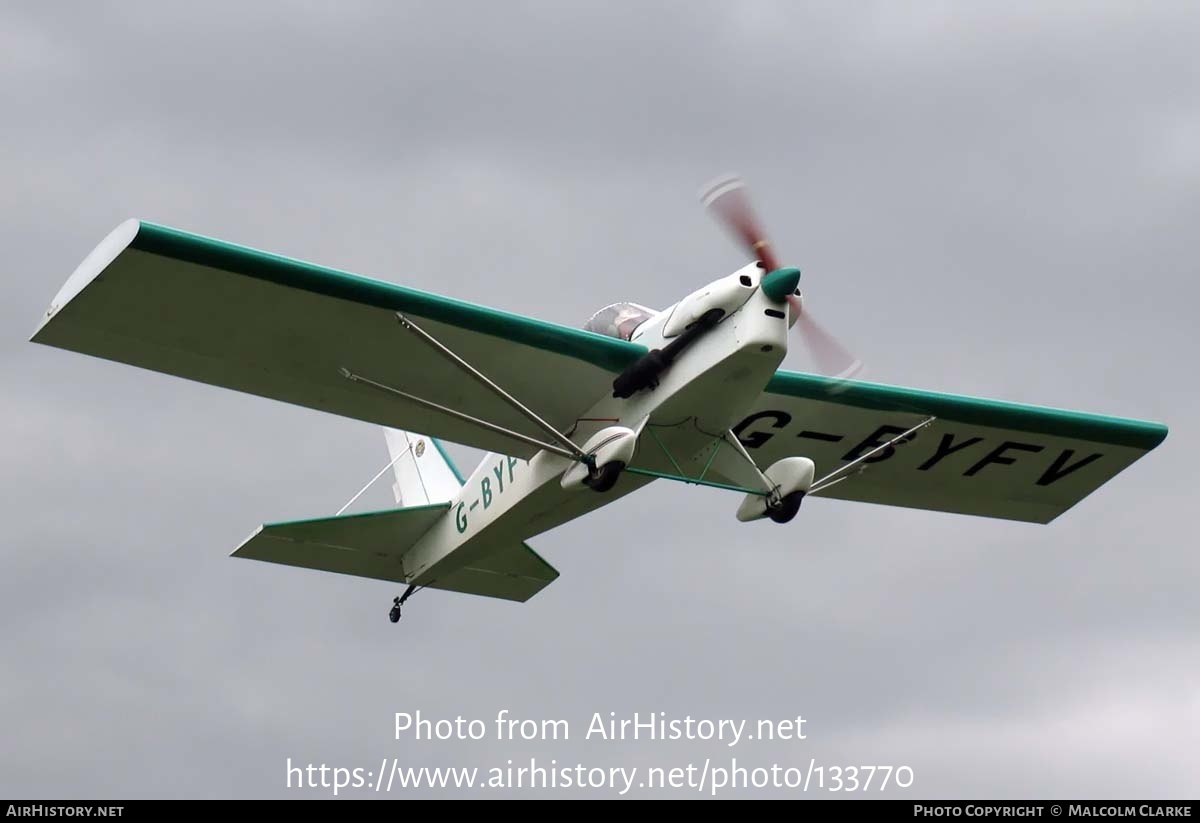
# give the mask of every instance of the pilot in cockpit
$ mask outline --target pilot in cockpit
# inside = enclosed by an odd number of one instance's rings
[[[653,310],[633,303],[615,303],[602,309],[591,317],[584,328],[589,331],[624,340],[630,340],[633,334],[640,325],[657,313]]]

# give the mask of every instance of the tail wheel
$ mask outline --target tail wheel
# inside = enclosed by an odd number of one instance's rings
[[[625,462],[615,461],[606,464],[598,469],[595,473],[589,475],[584,481],[585,485],[596,491],[601,493],[609,491],[616,483],[625,466]]]
[[[783,497],[780,501],[778,505],[773,507],[768,510],[768,515],[775,523],[786,523],[792,520],[798,512],[802,501],[805,495],[805,491],[795,491]]]

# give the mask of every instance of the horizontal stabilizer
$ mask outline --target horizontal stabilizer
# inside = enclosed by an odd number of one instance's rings
[[[524,542],[513,542],[499,545],[482,555],[478,560],[439,577],[426,585],[431,588],[524,602],[557,578],[560,574]]]
[[[232,556],[328,572],[406,583],[402,562],[403,553],[419,540],[449,508],[449,503],[368,513],[264,525],[234,552]],[[499,543],[473,554],[476,559],[421,585],[425,587],[516,601],[526,601],[559,576],[558,572],[523,542]]]
[[[324,571],[405,583],[401,555],[424,534],[449,507],[448,502],[434,505],[300,521],[264,525],[234,552],[232,556]]]

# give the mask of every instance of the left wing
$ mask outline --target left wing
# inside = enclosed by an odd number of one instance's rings
[[[826,497],[1047,524],[1161,443],[1168,433],[1162,424],[851,381],[837,381],[811,375],[778,371],[761,396],[754,411],[733,430],[758,465],[764,468],[780,458],[799,455],[814,459],[818,478],[880,449],[848,470],[846,478],[819,494]],[[932,416],[935,421],[895,446],[879,447]]]
[[[55,298],[32,339],[41,343],[402,430],[417,431],[484,450],[528,459],[538,449],[379,389],[347,380],[339,370],[348,369],[371,380],[544,441],[545,434],[399,324],[396,312],[402,312],[560,430],[564,430],[604,392],[610,392],[613,377],[646,351],[640,345],[458,301],[131,219],[114,230],[80,265]]]

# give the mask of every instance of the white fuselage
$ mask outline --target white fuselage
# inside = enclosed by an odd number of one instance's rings
[[[596,399],[566,433],[578,444],[614,423],[642,432],[634,462],[639,467],[674,473],[672,459],[691,474],[699,471],[715,443],[748,412],[786,355],[789,324],[788,306],[768,299],[758,287],[761,270],[752,264],[690,296],[643,323],[631,339],[649,349],[662,348],[671,342],[663,330],[677,333],[682,324],[671,319],[676,312],[693,312],[706,301],[719,300],[725,307],[741,303],[682,353],[660,378],[657,387],[644,389],[624,400],[608,393]],[[488,455],[466,482],[447,513],[402,558],[407,580],[420,586],[465,563],[503,542],[521,541],[602,506],[652,481],[651,477],[625,472],[608,492],[564,489],[559,481],[574,461],[544,450],[527,460],[496,454]],[[743,289],[747,298],[742,303],[737,289]]]

